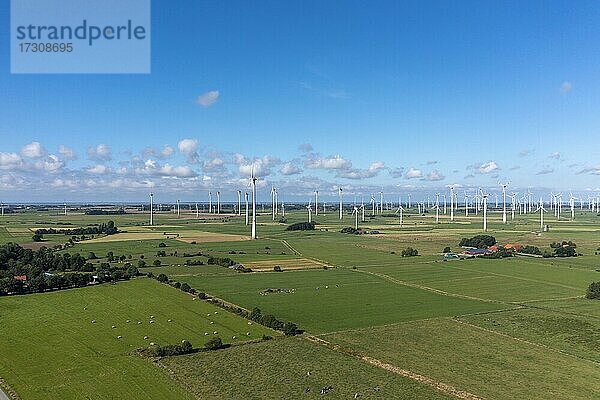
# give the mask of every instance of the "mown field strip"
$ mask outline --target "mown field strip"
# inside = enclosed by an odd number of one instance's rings
[[[409,371],[379,360],[370,356],[361,354],[351,349],[346,349],[339,345],[331,343],[319,337],[313,336],[306,336],[306,339],[313,342],[324,346],[332,350],[340,352],[357,358],[366,363],[416,381],[436,389],[443,393],[460,399],[469,400],[482,400],[483,398],[463,390],[458,389],[451,385],[437,381],[429,377]]]

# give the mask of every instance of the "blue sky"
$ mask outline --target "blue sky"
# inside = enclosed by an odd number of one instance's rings
[[[449,185],[496,187],[499,180],[511,182],[513,189],[534,188],[587,191],[600,189],[600,111],[600,4],[596,1],[557,2],[547,1],[447,2],[261,1],[152,1],[152,74],[142,75],[10,75],[10,58],[0,56],[0,198],[6,201],[43,200],[142,200],[150,189],[166,198],[203,199],[207,190],[218,190],[233,199],[235,190],[245,188],[246,172],[252,163],[262,175],[262,187],[278,186],[289,199],[302,199],[316,187],[327,197],[340,184],[350,193],[369,194],[384,187],[386,193],[432,192]],[[0,53],[9,54],[9,1],[0,4]]]

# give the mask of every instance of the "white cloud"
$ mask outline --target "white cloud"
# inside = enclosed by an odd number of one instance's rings
[[[411,168],[406,172],[405,177],[407,179],[411,179],[420,178],[423,176],[422,171],[414,168]]]
[[[282,166],[281,171],[280,169],[281,174],[288,176],[291,175],[295,175],[301,173],[301,171],[299,167],[289,161]]]
[[[141,175],[160,177],[187,178],[196,177],[197,173],[188,166],[174,166],[167,163],[162,166],[154,160],[149,159],[144,162],[143,167],[137,168],[135,169],[135,173]]]
[[[107,161],[111,160],[112,156],[111,155],[111,151],[110,147],[104,144],[99,144],[95,147],[89,147],[87,150],[87,155],[90,160],[99,161]]]
[[[59,170],[64,166],[64,162],[59,159],[56,155],[50,153],[46,158],[36,161],[35,166],[37,169],[49,172],[55,172]]]
[[[100,164],[98,164],[94,166],[87,169],[87,172],[94,174],[104,174],[109,172],[110,170],[107,166]]]
[[[548,165],[541,170],[536,173],[536,175],[543,175],[550,174],[554,172],[554,169],[549,167]]]
[[[481,165],[478,169],[478,171],[482,174],[486,174],[490,173],[499,169],[498,165],[494,161],[490,161]]]
[[[215,91],[209,91],[197,97],[196,103],[204,107],[208,107],[214,104],[219,98],[220,94],[218,90],[213,90]]]
[[[308,159],[305,163],[305,167],[311,169],[322,169],[331,170],[348,169],[352,167],[352,162],[338,155],[333,156],[326,157],[324,158],[316,157]]]
[[[423,180],[430,181],[440,181],[444,179],[445,179],[445,177],[442,173],[437,170],[433,170],[427,174],[423,179]]]
[[[548,157],[553,159],[558,160],[561,158],[561,154],[558,152],[555,152],[551,153]]]
[[[198,141],[195,139],[186,138],[179,141],[178,146],[179,151],[185,156],[188,163],[195,164],[199,163],[199,155],[197,151],[198,149]]]
[[[563,94],[570,92],[572,89],[572,83],[568,81],[564,81],[561,85],[559,91]]]
[[[174,154],[174,148],[169,145],[165,145],[163,149],[160,153],[160,156],[163,158],[167,158]]]
[[[20,168],[23,163],[22,157],[15,153],[10,153],[0,152],[0,169],[6,170],[10,170]]]
[[[60,145],[59,148],[59,154],[61,154],[64,159],[69,160],[73,160],[77,158],[75,152],[70,148],[63,145]]]
[[[253,172],[255,176],[259,177],[263,176],[267,176],[271,174],[271,168],[280,162],[278,158],[266,155],[261,158],[258,158],[251,160],[242,155],[238,153],[234,155],[234,162],[238,165],[238,169],[241,175],[245,177],[249,176]]]
[[[224,163],[222,159],[218,157],[215,157],[209,160],[205,160],[203,163],[203,170],[206,172],[223,172],[225,168]]]
[[[379,172],[385,168],[385,164],[380,161],[376,161],[369,166],[366,170],[355,169],[341,170],[338,172],[337,176],[349,179],[364,179],[373,177],[379,174]]]
[[[45,156],[47,153],[43,146],[39,143],[39,142],[35,141],[33,142],[28,144],[22,147],[21,151],[21,155],[24,157],[29,158],[39,158]]]

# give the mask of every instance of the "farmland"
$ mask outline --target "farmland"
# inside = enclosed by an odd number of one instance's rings
[[[600,387],[595,376],[600,360],[599,303],[583,298],[589,283],[600,280],[599,231],[600,217],[588,212],[578,213],[576,221],[553,221],[551,231],[541,233],[536,215],[522,215],[502,226],[497,212],[492,214],[489,233],[500,243],[523,243],[551,252],[550,243],[569,239],[577,244],[578,257],[443,260],[441,253],[446,246],[458,252],[460,239],[481,233],[480,218],[459,216],[453,224],[446,218],[436,225],[432,215],[407,212],[402,227],[392,215],[368,218],[363,227],[381,232],[373,235],[347,235],[338,231],[351,223],[349,215],[342,222],[332,213],[315,217],[318,224],[314,231],[285,231],[289,224],[306,220],[305,212],[287,211],[285,222],[272,221],[268,214],[258,216],[259,239],[249,241],[243,217],[227,216],[159,213],[156,227],[147,226],[145,214],[135,213],[113,216],[63,215],[30,211],[5,216],[0,223],[0,243],[14,242],[33,247],[32,234],[38,227],[79,227],[114,220],[120,233],[77,241],[57,253],[82,254],[95,267],[102,264],[138,266],[141,273],[164,274],[174,283],[187,284],[198,291],[251,311],[256,306],[265,314],[296,323],[305,333],[293,339],[243,318],[152,279],[141,277],[129,281],[61,291],[0,298],[1,334],[10,339],[1,342],[0,378],[23,399],[43,398],[45,393],[65,398],[96,390],[96,398],[108,398],[115,392],[131,398],[160,398],[169,393],[170,398],[259,398],[320,397],[319,390],[330,385],[329,398],[348,398],[359,392],[361,398],[470,398],[500,399],[523,398],[591,399],[598,398]],[[136,354],[136,349],[148,347],[150,340],[163,345],[188,340],[200,348],[215,331],[231,348],[149,361]],[[40,245],[54,246],[69,241],[70,235],[45,235]],[[217,264],[214,260],[229,260],[253,269],[245,274]],[[406,246],[418,249],[419,257],[401,257]],[[263,334],[275,337],[271,340],[259,341]],[[58,360],[49,369],[48,359]]]

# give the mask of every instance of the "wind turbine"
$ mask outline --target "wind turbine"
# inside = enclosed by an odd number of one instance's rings
[[[319,194],[318,190],[315,190],[315,215],[318,215],[318,192]]]
[[[177,209],[177,216],[180,217],[180,200],[178,200],[176,201]]]
[[[371,195],[372,212],[372,216],[376,215],[375,214],[375,202],[376,204],[374,194]]]
[[[543,206],[543,200],[540,198],[539,206],[538,207],[535,211],[535,212],[540,211],[540,229],[543,230],[544,226],[543,213],[546,212],[547,212]]]
[[[216,192],[217,198],[217,214],[220,214],[221,209],[220,206],[221,206],[220,201],[220,191],[218,191]]]
[[[399,206],[395,213],[398,214],[399,214],[400,224],[401,228],[403,224],[403,213],[404,209],[400,204]]]
[[[506,208],[506,189],[509,183],[508,182],[504,184],[500,184],[502,188],[503,198],[503,213],[502,220],[505,225],[507,223]]]
[[[213,213],[212,202],[212,193],[213,192],[209,191],[209,214],[212,214]]]
[[[241,215],[241,191],[239,190],[237,190],[238,200],[238,215],[242,216]]]
[[[483,203],[483,231],[486,232],[487,230],[487,200],[489,195],[487,193],[483,193],[483,191],[481,191],[481,195]]]
[[[469,205],[468,201],[469,197],[468,193],[465,191],[464,195],[465,201],[465,216],[468,217],[469,215]]]
[[[445,193],[443,195],[442,193],[443,199],[443,212],[445,216],[447,213],[447,201]]]
[[[312,206],[310,202],[309,203],[306,207],[308,212],[308,223],[311,223],[312,221]]]
[[[411,206],[411,195],[409,192],[408,197],[408,205],[407,205],[409,209]]]
[[[439,224],[439,213],[440,209],[439,204],[436,203],[436,204],[431,208],[436,210],[436,224]]]
[[[149,225],[152,226],[154,221],[153,220],[153,194],[152,192],[149,194],[150,198],[150,218]]]
[[[340,186],[339,191],[339,219],[342,220],[343,218],[343,190]]]
[[[575,200],[577,200],[577,198],[573,196],[573,195],[570,191],[569,196],[569,200],[571,212],[571,220],[574,220],[575,218]]]
[[[452,186],[450,186],[450,201],[451,199],[450,206],[450,217],[451,221],[454,221],[454,187]]]
[[[282,201],[281,205],[282,209],[282,217],[285,217],[285,205]]]
[[[360,206],[362,213],[362,222],[365,222],[365,208],[364,203],[361,199],[361,208]]]
[[[513,192],[511,195],[511,216],[511,220],[515,221],[514,220],[515,218],[516,200],[517,193]]]
[[[65,201],[64,203],[64,214],[66,217],[67,213],[67,205]]]
[[[245,192],[245,225],[247,226],[249,223],[249,204],[248,199],[249,201],[249,196],[247,192]]]
[[[256,180],[257,180],[255,176],[254,177],[253,166],[251,170],[251,175],[250,182],[252,189],[252,216],[251,237],[252,239],[256,239]]]
[[[272,220],[275,221],[275,202],[276,204],[275,197],[275,189],[272,185],[271,191],[272,201]]]
[[[199,211],[198,204],[196,201],[195,206],[196,214],[196,218],[199,218]]]
[[[355,205],[354,204],[352,215],[356,216],[355,217],[355,225],[354,227],[357,231],[358,229],[358,220],[359,208]]]
[[[1,213],[2,218],[4,215],[4,204],[2,203],[0,203]]]
[[[383,214],[383,191],[380,191],[380,214]]]

